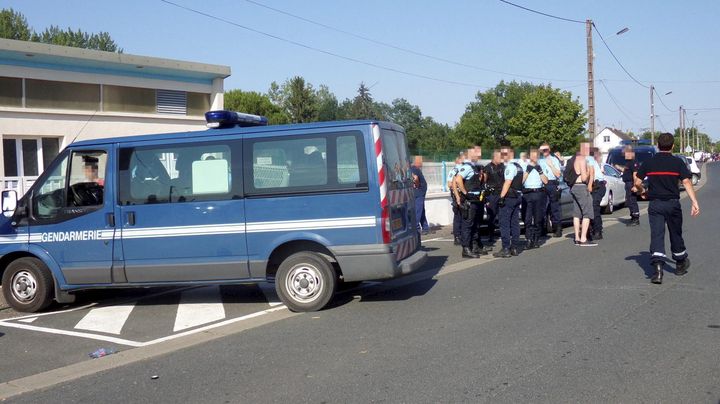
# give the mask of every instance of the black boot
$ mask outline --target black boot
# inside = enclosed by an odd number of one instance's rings
[[[562,228],[561,224],[557,223],[559,224],[553,224],[553,236],[556,237],[562,237]]]
[[[630,222],[627,223],[627,226],[639,226],[640,224],[639,217],[633,216],[632,215]]]
[[[689,258],[686,258],[686,259],[679,261],[676,262],[676,269],[675,273],[676,275],[681,276],[687,274],[688,270],[690,266],[690,262]]]
[[[538,248],[537,242],[536,238],[532,237],[530,237],[527,242],[526,249],[533,249]]]
[[[512,246],[509,251],[512,256],[518,256],[519,254],[519,252],[517,248],[518,247]]]
[[[454,239],[454,245],[461,245],[461,241],[459,237],[455,236]]]
[[[654,284],[662,284],[663,270],[663,262],[659,261],[652,264],[655,270],[655,272],[650,281]]]
[[[597,232],[593,234],[593,239],[596,240],[601,240],[603,239],[603,235],[602,232]]]
[[[469,247],[463,247],[462,252],[462,257],[465,258],[479,258],[479,255],[475,254]]]
[[[509,250],[505,248],[503,248],[503,249],[499,251],[494,253],[493,256],[499,258],[508,258],[512,256]]]
[[[487,255],[488,253],[484,246],[482,244],[476,243],[475,243],[473,248],[472,251],[475,254],[479,256],[483,255]]]

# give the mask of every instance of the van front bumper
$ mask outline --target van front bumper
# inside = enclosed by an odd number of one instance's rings
[[[397,263],[396,256],[388,245],[366,245],[364,246],[338,246],[330,248],[340,267],[345,282],[389,279],[394,278],[414,272],[421,268],[427,260],[427,253],[419,250]]]

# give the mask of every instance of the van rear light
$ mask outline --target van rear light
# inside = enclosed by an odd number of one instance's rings
[[[392,240],[391,228],[390,217],[390,209],[387,205],[383,207],[381,217],[381,226],[383,242],[385,244],[390,244]]]

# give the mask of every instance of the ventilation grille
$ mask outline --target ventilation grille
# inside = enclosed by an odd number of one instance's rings
[[[156,90],[157,113],[168,114],[187,115],[187,95],[185,91],[162,90]]]

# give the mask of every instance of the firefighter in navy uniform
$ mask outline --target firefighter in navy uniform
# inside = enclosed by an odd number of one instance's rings
[[[500,221],[502,245],[502,249],[492,255],[496,257],[505,258],[518,255],[519,237],[520,233],[519,214],[521,204],[523,176],[524,171],[518,162],[513,161],[514,153],[512,149],[504,146],[501,150],[502,156],[505,163],[504,180],[503,185],[498,203],[500,207]]]
[[[498,150],[494,150],[491,162],[484,167],[485,184],[486,188],[485,197],[488,216],[487,222],[489,237],[489,243],[493,242],[496,229],[495,223],[499,216],[499,208],[498,203],[504,180],[504,174],[505,166],[502,160],[501,152]]]
[[[465,162],[459,170],[455,180],[455,190],[456,202],[460,208],[462,216],[461,234],[462,252],[462,257],[469,258],[477,258],[488,253],[485,249],[480,237],[480,225],[482,220],[483,212],[484,194],[483,167],[479,162],[481,150],[477,145],[472,151],[471,162]]]
[[[635,153],[633,147],[628,145],[624,148],[625,164],[622,166],[617,165],[614,166],[622,171],[622,179],[625,183],[626,199],[626,205],[630,212],[630,220],[627,224],[627,226],[636,226],[640,225],[639,216],[640,218],[639,208],[637,198],[640,193],[635,185],[635,175],[639,167],[639,165],[635,157]]]
[[[658,147],[661,151],[642,164],[637,173],[634,184],[640,193],[644,193],[642,179],[647,177],[649,189],[646,196],[649,200],[648,213],[651,232],[650,250],[651,254],[651,263],[655,271],[651,279],[652,283],[658,284],[662,283],[665,254],[665,229],[667,225],[671,247],[672,257],[676,264],[675,274],[679,276],[686,274],[690,264],[682,233],[683,216],[679,199],[680,195],[678,181],[682,181],[688,196],[692,201],[691,216],[697,216],[701,212],[691,180],[692,176],[684,161],[672,155],[672,151],[674,144],[674,137],[669,133],[663,133],[658,138]]]

